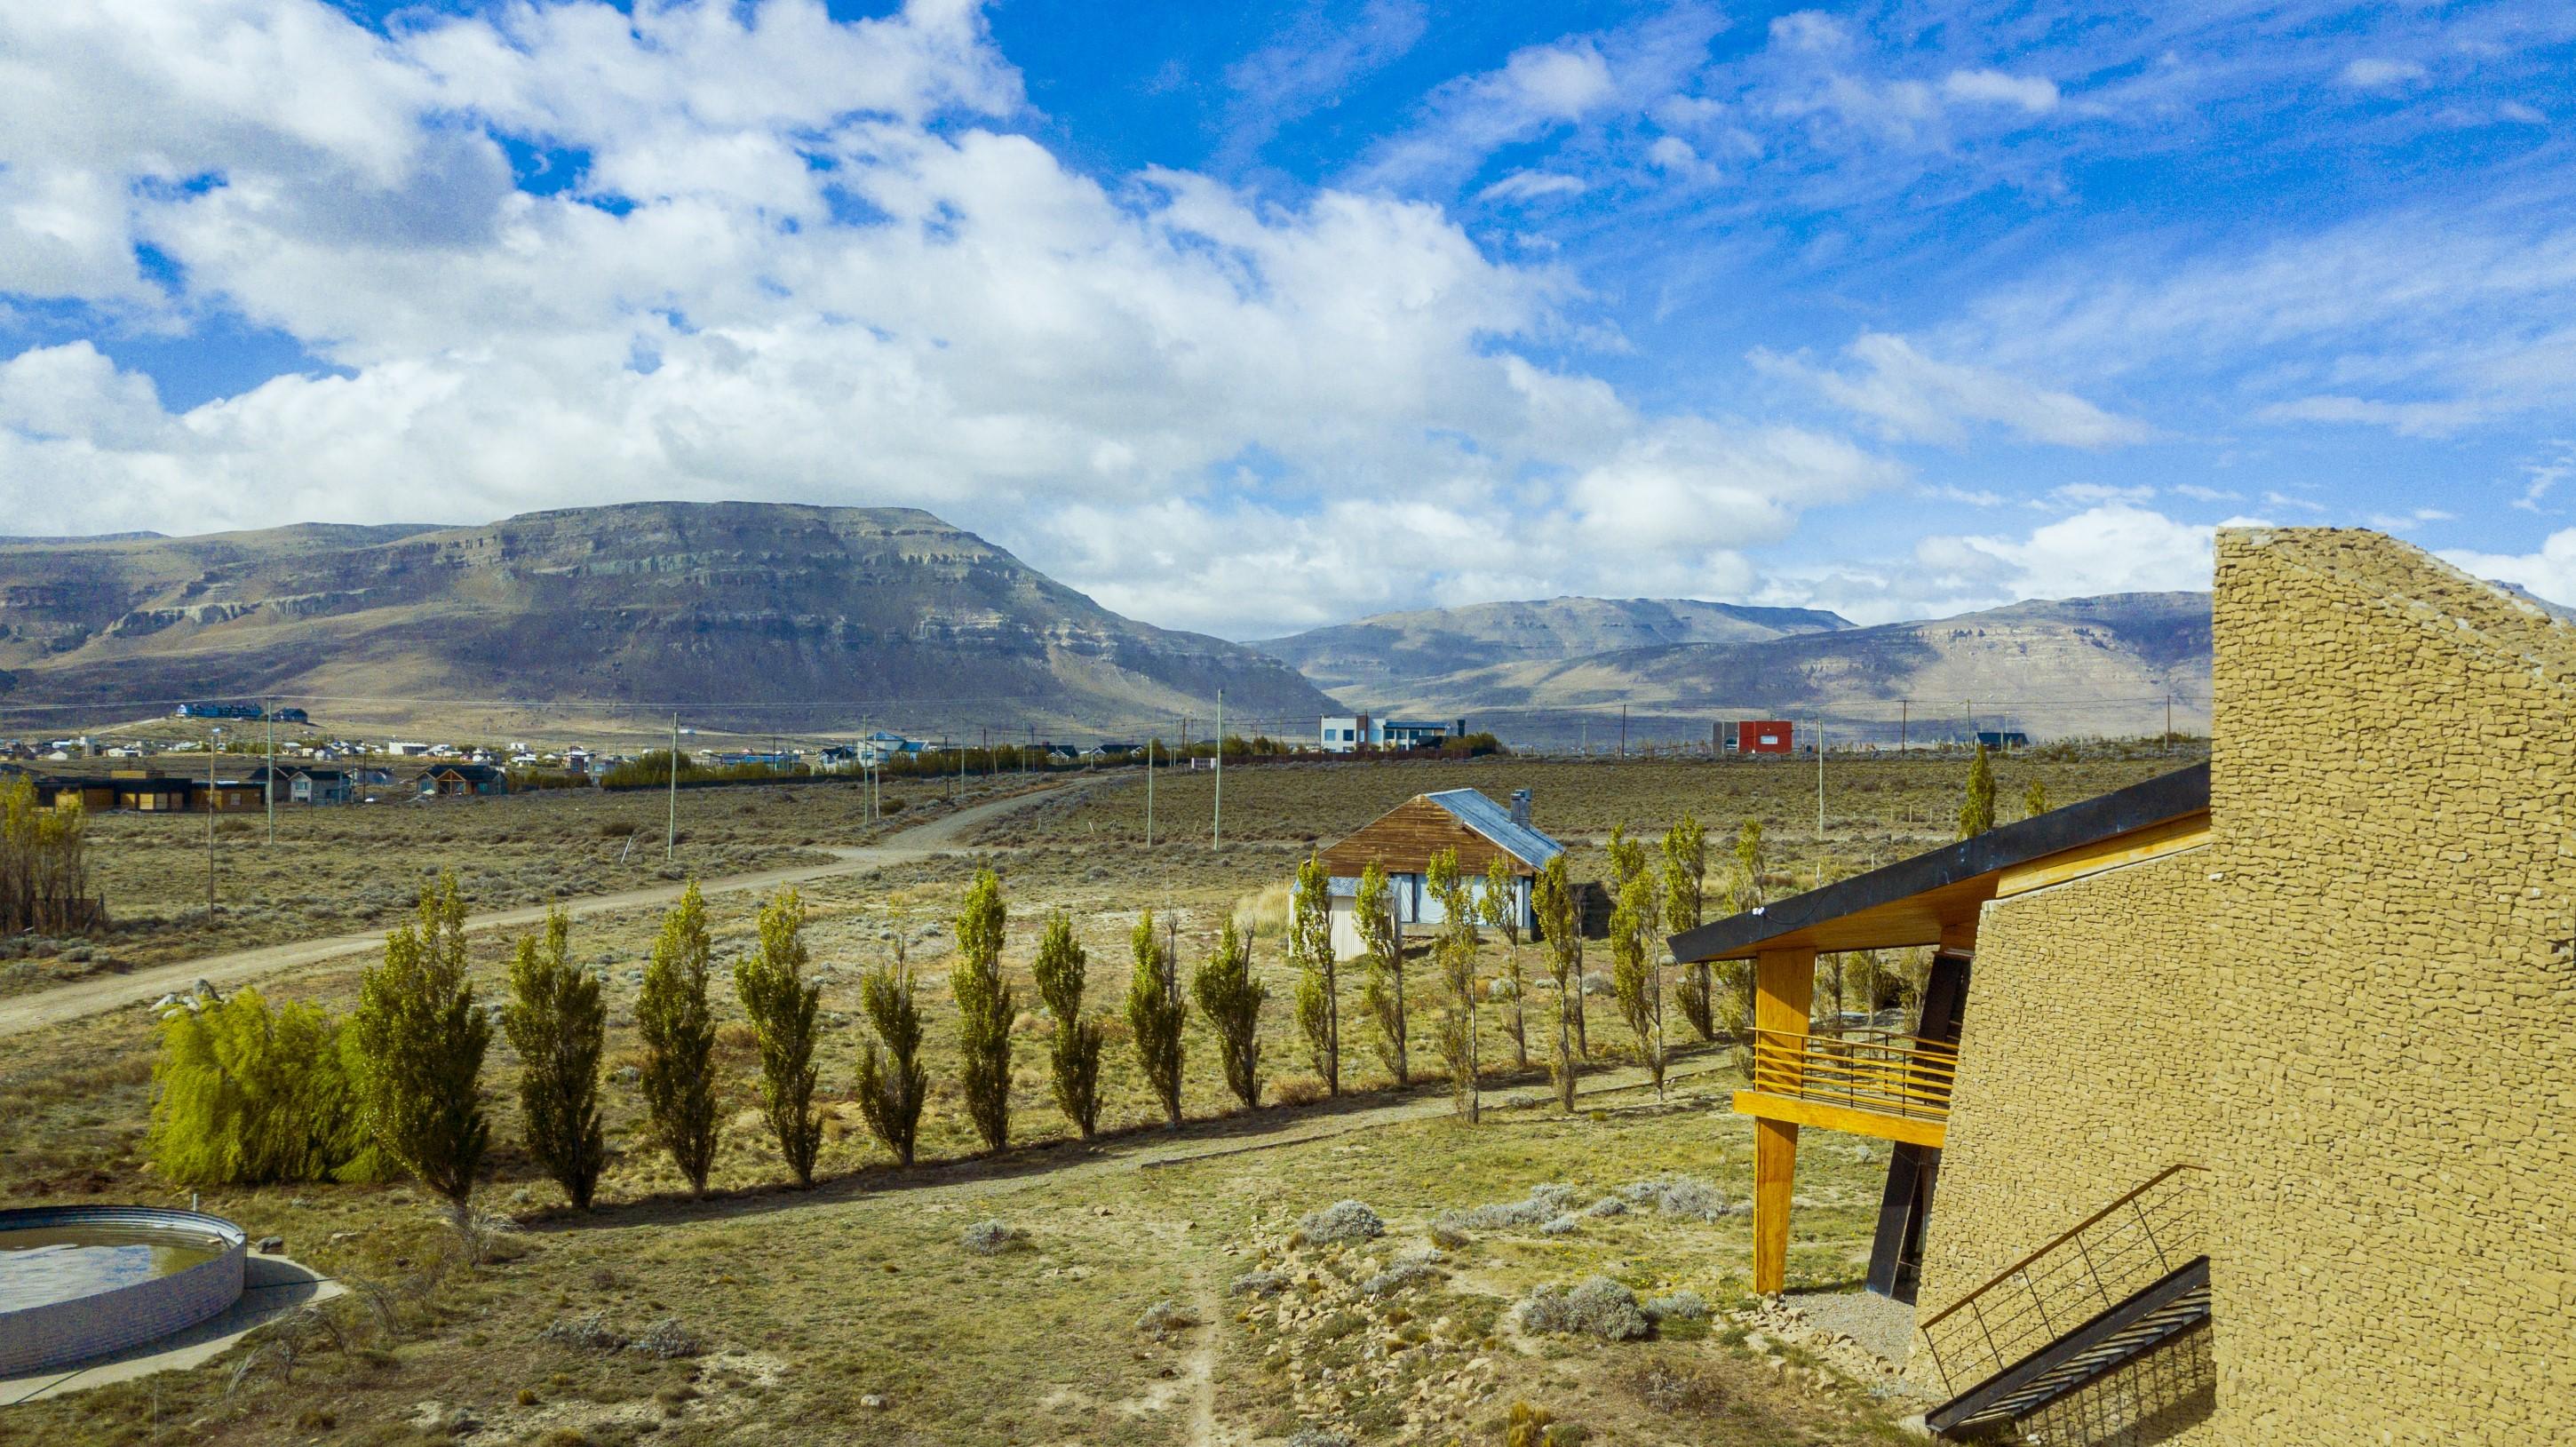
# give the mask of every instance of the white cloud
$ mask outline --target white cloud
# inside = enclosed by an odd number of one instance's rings
[[[2212,527],[2181,522],[2125,502],[2113,501],[2041,526],[2022,539],[1997,536],[1950,536],[1925,539],[1916,549],[1916,561],[1931,573],[1925,583],[1963,595],[1997,599],[2066,597],[2137,591],[2208,590],[2213,566]]]
[[[1520,204],[1551,197],[1569,197],[1581,195],[1588,189],[1587,183],[1579,177],[1560,173],[1526,170],[1514,172],[1489,185],[1477,194],[1477,201],[1492,203]]]
[[[1,12],[0,247],[0,285],[180,325],[213,310],[290,333],[335,372],[288,376],[179,412],[85,341],[0,360],[0,510],[15,531],[198,530],[300,519],[459,521],[645,496],[929,506],[1109,602],[1163,622],[1243,634],[1276,632],[1429,596],[1750,585],[1744,550],[1784,538],[1803,510],[1900,483],[1897,464],[1825,433],[1638,410],[1600,379],[1523,358],[1583,330],[1563,275],[1494,261],[1438,207],[1327,189],[1282,206],[1188,172],[1091,179],[1009,128],[1022,90],[966,4],[924,0],[884,20],[831,24],[815,0],[652,5],[633,15],[587,0],[434,18],[375,37],[314,0],[174,0],[126,7],[117,25],[49,6]],[[1523,115],[1591,115],[1655,45],[1617,38],[1525,53],[1493,81]],[[575,184],[543,196],[518,189],[502,139],[574,153]],[[135,268],[138,240],[170,258],[175,296]],[[1574,179],[1534,172],[1503,195],[1561,195]],[[1247,455],[1265,459],[1257,491],[1226,482]],[[240,73],[190,57],[221,43],[241,52]]]
[[[2147,442],[2155,433],[2145,422],[2114,414],[2068,392],[2041,387],[1994,369],[1940,361],[1923,355],[1901,336],[1865,332],[1846,349],[1846,356],[1862,368],[1858,374],[1817,367],[1772,353],[1755,353],[1756,365],[1810,384],[1832,402],[1872,420],[1891,436],[1953,445],[1966,440],[1968,423],[1993,423],[2031,441],[2088,449]]]
[[[2438,554],[2446,561],[2481,578],[2515,584],[2547,600],[2565,606],[2576,607],[2576,529],[2565,529],[2547,535],[2536,552],[2519,555],[2484,553],[2462,550],[2447,550]]]
[[[2056,108],[2060,100],[2059,88],[2047,78],[2038,76],[2018,76],[1991,69],[1953,70],[1943,82],[1942,93],[1953,101],[2017,106],[2030,114],[2046,113]]]
[[[2342,84],[2358,89],[2386,89],[2407,85],[2424,80],[2427,75],[2426,67],[2416,62],[2378,58],[2356,58],[2345,65],[2339,74]]]

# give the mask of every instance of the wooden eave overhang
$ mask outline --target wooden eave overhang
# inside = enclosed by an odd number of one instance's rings
[[[2194,846],[2208,837],[2210,767],[2203,763],[1987,832],[1971,839],[1671,936],[1668,943],[1676,962],[1748,958],[1762,951],[1806,948],[1824,952],[1934,945],[1973,927],[1981,907],[1992,899]]]

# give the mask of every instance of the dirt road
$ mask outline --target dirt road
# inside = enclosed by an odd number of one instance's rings
[[[187,989],[202,978],[220,988],[383,947],[384,931],[376,930],[231,952],[88,979],[0,1002],[0,1038],[153,1000],[163,994]],[[1068,788],[1088,787],[1078,782],[975,804],[889,836],[876,845],[828,849],[836,857],[832,863],[765,870],[699,881],[706,895],[764,890],[914,861],[963,846],[978,826]],[[686,885],[676,883],[559,901],[576,919],[605,912],[667,905],[678,898]],[[468,931],[521,928],[543,923],[549,904],[472,915]]]

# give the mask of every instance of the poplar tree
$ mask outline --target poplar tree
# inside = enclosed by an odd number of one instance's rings
[[[1362,964],[1365,971],[1363,1002],[1376,1027],[1376,1045],[1381,1062],[1392,1072],[1399,1087],[1409,1085],[1408,1021],[1400,930],[1393,915],[1391,889],[1386,876],[1373,861],[1364,868],[1354,906],[1354,922],[1363,946]]]
[[[1181,1092],[1184,1052],[1182,1035],[1185,1013],[1172,953],[1166,942],[1156,937],[1154,915],[1144,910],[1131,938],[1133,961],[1126,1011],[1144,1076],[1165,1110],[1168,1125],[1175,1129],[1183,1122]]]
[[[1693,815],[1686,810],[1664,837],[1664,928],[1675,935],[1695,928],[1703,921],[1707,864],[1705,831]],[[1693,962],[1677,984],[1676,995],[1683,1014],[1701,1041],[1715,1039],[1712,973],[1708,961]]]
[[[708,994],[712,944],[706,922],[703,898],[693,878],[675,907],[666,913],[643,978],[637,1006],[637,1025],[646,1055],[640,1082],[653,1139],[665,1150],[695,1193],[703,1193],[712,1166],[718,1130],[713,1059],[714,1027]]]
[[[479,1073],[491,1036],[491,1021],[477,1006],[467,970],[463,901],[454,874],[445,872],[419,895],[416,920],[387,935],[383,962],[365,971],[353,1025],[364,1066],[360,1096],[368,1129],[383,1159],[414,1175],[428,1189],[447,1201],[458,1229],[471,1235],[471,1193],[490,1136],[479,1089]]]
[[[1248,1110],[1259,1105],[1259,1012],[1268,992],[1253,974],[1250,943],[1230,917],[1223,924],[1217,949],[1195,972],[1192,988],[1200,1008],[1219,1041],[1221,1063],[1228,1086]]]
[[[1990,755],[1981,741],[1976,747],[1967,783],[1966,797],[1959,810],[1958,818],[1960,839],[1972,838],[1994,829],[1996,821],[1996,791]]]
[[[501,1018],[505,1032],[520,1061],[518,1091],[526,1149],[563,1190],[576,1210],[589,1211],[605,1159],[604,1136],[598,1102],[600,1065],[604,1048],[606,1014],[599,981],[568,958],[570,916],[559,908],[548,911],[543,939],[523,936],[518,940],[510,975],[511,999]]]
[[[1661,1098],[1664,1090],[1665,1056],[1661,979],[1656,936],[1660,913],[1655,875],[1640,868],[1621,886],[1610,924],[1614,992]]]
[[[763,1113],[799,1186],[810,1188],[822,1134],[822,1121],[812,1104],[817,1078],[815,1051],[820,986],[805,977],[810,954],[801,936],[806,907],[798,893],[790,887],[777,893],[763,906],[757,921],[759,944],[754,954],[736,963],[733,973],[737,994],[755,1030],[761,1056]]]
[[[960,1014],[962,1082],[969,1118],[989,1149],[999,1151],[1008,1144],[1011,1035],[1014,998],[999,969],[1006,917],[998,877],[989,869],[981,870],[954,922],[961,962],[951,971],[950,984]]]
[[[1578,912],[1574,887],[1569,880],[1564,857],[1561,853],[1541,870],[1534,884],[1534,902],[1539,928],[1547,946],[1558,991],[1557,1054],[1554,1071],[1561,1107],[1570,1114],[1575,1108],[1577,1057],[1575,1046],[1575,996],[1580,987],[1581,961]]]
[[[1475,998],[1475,959],[1478,944],[1475,895],[1461,872],[1455,848],[1443,850],[1431,860],[1426,875],[1426,888],[1442,909],[1443,921],[1434,943],[1434,966],[1450,998],[1439,1038],[1442,1056],[1451,1080],[1456,1108],[1473,1125],[1480,1118],[1478,1039],[1479,1014]]]
[[[1510,988],[1511,1008],[1509,1023],[1517,1068],[1527,1068],[1528,1056],[1525,1015],[1525,985],[1517,953],[1521,945],[1522,917],[1517,904],[1519,881],[1507,858],[1498,854],[1489,864],[1485,878],[1485,889],[1479,904],[1482,922],[1501,931],[1507,943],[1506,968]]]
[[[2024,797],[2025,817],[2034,817],[2048,812],[2051,807],[2047,789],[2043,780],[2034,777],[2028,785]]]
[[[1329,1095],[1339,1094],[1339,994],[1338,965],[1332,940],[1328,871],[1320,859],[1312,854],[1298,868],[1287,939],[1289,961],[1298,971],[1297,1021],[1307,1044],[1310,1061],[1325,1083]]]
[[[1758,819],[1748,818],[1741,823],[1734,846],[1729,892],[1731,909],[1738,914],[1764,905],[1766,890],[1763,877],[1767,871],[1762,824]],[[1752,960],[1732,960],[1721,963],[1723,994],[1717,1006],[1721,1032],[1736,1037],[1750,1029],[1754,1014],[1755,969]]]
[[[1088,958],[1074,935],[1070,916],[1061,910],[1048,919],[1031,969],[1041,1000],[1055,1023],[1050,1046],[1051,1081],[1056,1102],[1086,1141],[1094,1137],[1099,1107],[1098,1078],[1105,1031],[1097,1020],[1081,1015]]]
[[[858,1064],[856,1091],[863,1116],[872,1134],[906,1167],[914,1163],[919,1121],[927,1096],[927,1071],[919,1059],[923,1032],[905,946],[898,929],[894,961],[871,972],[862,983],[861,1004],[873,1033]]]

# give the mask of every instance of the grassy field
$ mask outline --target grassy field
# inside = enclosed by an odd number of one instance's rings
[[[1591,1091],[1576,1117],[1536,1104],[1496,1110],[1474,1129],[1450,1118],[1439,1084],[1399,1089],[1367,1048],[1354,986],[1345,999],[1346,1099],[1233,1114],[1204,1025],[1191,1015],[1184,1131],[1162,1130],[1119,1014],[1136,910],[1174,918],[1185,972],[1229,913],[1261,916],[1304,849],[1425,788],[1535,788],[1541,825],[1578,838],[1621,821],[1656,831],[1685,803],[1718,831],[1757,810],[1788,845],[1814,775],[1779,765],[1483,763],[1229,770],[1227,845],[1141,842],[1142,790],[1124,784],[1015,815],[968,852],[820,882],[809,890],[813,958],[824,985],[826,1137],[817,1191],[792,1191],[756,1113],[754,1045],[727,988],[719,999],[723,1140],[709,1197],[689,1199],[669,1163],[644,1146],[633,1086],[635,992],[657,916],[640,909],[584,921],[573,948],[609,982],[611,1164],[594,1215],[575,1218],[516,1146],[515,1061],[497,1038],[487,1070],[496,1146],[483,1201],[520,1222],[486,1265],[453,1264],[438,1214],[410,1187],[321,1185],[207,1192],[206,1203],[323,1271],[392,1287],[381,1315],[348,1306],[344,1341],[317,1337],[287,1376],[266,1356],[227,1390],[244,1349],[199,1369],[0,1410],[0,1439],[65,1443],[478,1442],[1242,1443],[1279,1440],[1311,1421],[1365,1442],[1500,1443],[1511,1404],[1525,1400],[1605,1442],[1852,1443],[1892,1440],[1892,1404],[1727,1320],[1746,1292],[1748,1222],[1738,1213],[1687,1219],[1640,1207],[1549,1236],[1532,1225],[1467,1232],[1422,1279],[1373,1297],[1358,1286],[1425,1241],[1432,1217],[1566,1182],[1580,1204],[1669,1171],[1700,1179],[1728,1204],[1749,1193],[1750,1131],[1725,1108],[1733,1063],[1716,1047],[1685,1058],[1668,1101],[1616,1082],[1635,1045],[1603,999],[1591,1018]],[[0,1062],[0,1191],[11,1203],[185,1200],[142,1160],[154,1034],[142,1012],[128,1011],[13,1039]],[[1011,1153],[980,1157],[954,1081],[956,1017],[945,983],[950,917],[980,863],[1002,871],[1012,914],[1004,957],[1018,1005]],[[897,1170],[851,1106],[857,979],[901,936],[921,969],[934,1089],[918,1168]],[[1067,910],[1091,956],[1090,1006],[1110,1017],[1102,1140],[1083,1146],[1051,1107],[1027,962],[1046,911]],[[383,809],[366,826],[420,830],[458,859],[524,857],[531,872],[566,867],[546,850],[604,846],[601,824],[660,801],[609,799]],[[1885,1157],[1876,1145],[1817,1132],[1801,1160],[1792,1286],[1849,1286],[1859,1277]],[[1827,867],[1948,837],[1902,817],[1955,808],[1960,766],[1922,762],[1832,765]],[[1600,1274],[1651,1294],[1695,1290],[1721,1310],[1709,1325],[1669,1321],[1652,1340],[1612,1343],[1523,1332],[1511,1307],[1535,1288]],[[845,840],[821,787],[684,795],[698,829],[753,858]],[[1262,936],[1264,1074],[1276,1085],[1305,1071],[1277,936]],[[708,1350],[670,1359],[572,1344],[540,1333],[592,1313],[628,1337],[674,1317]],[[1296,1244],[1297,1219],[1348,1197],[1385,1217],[1387,1237],[1340,1248]],[[2153,757],[2039,764],[2062,803],[2184,762]],[[1488,1090],[1505,1099],[1544,1097],[1543,1075],[1516,1067],[1503,1008],[1480,1018]],[[268,991],[346,1010],[355,995],[357,961],[310,970]],[[756,900],[711,900],[720,964],[749,945]],[[990,1216],[1028,1233],[1020,1247],[988,1258],[964,1250],[963,1228]],[[1157,780],[1157,824],[1186,817],[1208,778]],[[476,938],[477,981],[497,991],[508,940]],[[1291,1282],[1279,1296],[1229,1294],[1238,1277],[1266,1266]],[[1417,1008],[1414,1070],[1434,1071],[1435,1009]],[[329,846],[360,859],[401,845],[354,837]],[[1429,967],[1415,960],[1412,986],[1430,1006]],[[2002,795],[2016,801],[2024,775],[2005,765]],[[407,887],[426,859],[382,876]]]
[[[858,782],[836,778],[788,784],[684,789],[678,794],[678,846],[665,862],[666,796],[658,791],[545,790],[491,798],[278,808],[274,844],[262,811],[216,816],[210,845],[207,816],[103,812],[88,820],[95,885],[109,902],[112,928],[95,939],[0,942],[0,996],[96,972],[389,925],[408,912],[421,880],[454,871],[472,907],[493,909],[679,879],[828,861],[830,848],[864,844],[937,812],[955,792],[945,781],[887,781],[887,818],[871,823]],[[967,803],[1019,785],[1008,777],[969,782]],[[217,908],[206,910],[210,852]]]

